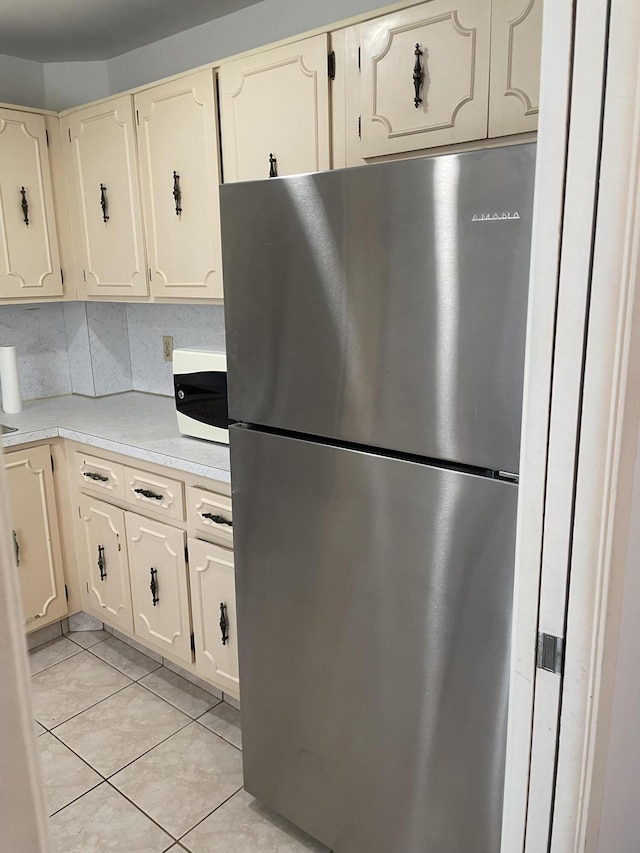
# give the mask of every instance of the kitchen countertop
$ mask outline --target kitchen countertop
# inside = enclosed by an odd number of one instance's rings
[[[174,400],[168,397],[132,391],[99,398],[70,395],[25,402],[21,413],[12,415],[0,413],[0,422],[8,426],[17,427],[18,431],[4,435],[1,440],[5,448],[60,437],[187,472],[225,482],[230,482],[229,446],[183,436],[178,432]]]

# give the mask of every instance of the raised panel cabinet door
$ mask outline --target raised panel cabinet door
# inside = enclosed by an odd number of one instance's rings
[[[67,120],[67,137],[72,150],[76,188],[82,260],[88,296],[122,297],[147,295],[148,288],[140,206],[132,98],[124,96],[72,113]]]
[[[490,0],[431,0],[425,3],[361,24],[361,121],[362,155],[368,157],[416,150],[486,137],[491,9]]]
[[[542,30],[543,0],[493,0],[489,113],[489,136],[493,137],[536,130],[538,121]]]
[[[134,633],[157,648],[188,662],[192,661],[190,618],[184,532],[161,523],[151,521],[128,511],[125,515],[134,621]]]
[[[125,519],[124,512],[118,508],[94,499],[81,497],[79,504],[82,533],[81,570],[83,574],[84,587],[82,594],[85,607],[113,626],[133,631],[133,622],[126,542]]]
[[[19,578],[25,624],[28,632],[62,618],[67,612],[67,606],[51,465],[50,449],[47,444],[26,450],[13,452],[6,455],[4,461],[16,566]]]
[[[45,120],[41,115],[4,109],[0,109],[0,298],[22,298],[32,300],[40,298],[62,296],[63,290],[56,230],[50,169],[47,148]]]
[[[212,681],[222,689],[238,694],[239,686],[234,562],[232,551],[200,540],[188,539],[190,581],[196,660],[196,667],[202,676]]]
[[[225,182],[251,180],[330,169],[329,118],[328,37],[322,34],[292,44],[258,53],[223,65],[219,71],[222,150]]]

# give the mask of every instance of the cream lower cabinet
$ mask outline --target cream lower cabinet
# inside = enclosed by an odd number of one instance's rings
[[[218,72],[221,119],[221,140],[225,182],[251,180],[331,169],[329,121],[328,37],[323,34],[281,47],[259,52],[224,64]]]
[[[360,24],[361,76],[360,96],[362,157],[385,155],[483,138],[487,136],[487,104],[489,89],[489,61],[491,18],[491,0],[431,0],[425,3]]]
[[[220,226],[217,109],[212,69],[136,93],[135,102],[145,233],[152,294],[159,297],[222,298],[222,270]]]
[[[4,457],[5,473],[9,497],[10,516],[25,624],[28,632],[60,619],[67,613],[67,605],[51,463],[51,454],[48,444],[32,448],[8,453]]]
[[[185,534],[182,530],[127,512],[125,521],[129,559],[129,569],[135,634],[155,647],[189,663],[192,659],[188,582],[185,555]]]
[[[74,191],[70,194],[78,256],[81,261],[87,296],[118,298],[146,296],[148,291],[146,258],[143,239],[132,97],[127,95],[73,112],[60,123],[68,159],[67,174],[73,175]]]
[[[489,109],[489,137],[494,137],[535,130],[538,124],[543,0],[492,0],[491,75]]]
[[[84,576],[82,594],[84,609],[107,621],[114,626],[133,631],[133,619],[130,588],[124,511],[99,500],[81,496],[79,503],[79,514],[82,525],[82,541],[83,547],[80,557]]]
[[[32,300],[62,296],[63,288],[53,206],[53,194],[47,148],[45,118],[37,114],[0,108],[0,299],[21,299]]]
[[[239,688],[234,564],[232,551],[210,543],[190,538],[188,542],[189,566],[196,662],[200,674],[218,685],[221,689],[237,692]]]

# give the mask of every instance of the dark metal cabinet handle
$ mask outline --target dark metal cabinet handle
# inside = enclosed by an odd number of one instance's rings
[[[103,581],[107,578],[105,560],[104,548],[102,545],[98,545],[98,556],[97,563],[100,575],[100,580]]]
[[[101,183],[100,186],[100,205],[102,210],[102,214],[103,222],[107,222],[110,218],[108,214],[108,202],[106,194],[107,190],[107,187]]]
[[[18,567],[20,566],[19,551],[20,551],[18,542],[17,533],[15,529],[12,530],[14,547],[16,566]]]
[[[153,492],[147,489],[141,488],[133,489],[134,493],[141,495],[146,498],[161,501],[163,497],[162,495]]]
[[[414,53],[415,59],[413,71],[414,101],[415,108],[417,109],[422,102],[422,99],[420,95],[420,90],[424,76],[424,73],[421,64],[420,58],[423,54],[418,43],[416,43]]]
[[[29,207],[28,202],[26,196],[26,191],[24,186],[22,186],[20,191],[21,197],[21,206],[23,214],[23,219],[26,226],[29,226],[29,220],[28,215]]]
[[[83,472],[83,476],[92,480],[100,482],[108,482],[109,478],[106,476],[101,475],[95,472]]]
[[[277,169],[277,160],[271,152],[269,155],[269,176],[270,178],[278,176]]]
[[[207,513],[202,513],[202,517],[211,521],[217,524],[227,525],[228,526],[233,527],[233,522],[220,515]]]
[[[157,575],[157,569],[152,567],[150,570],[151,581],[150,582],[150,589],[152,596],[152,603],[155,608],[159,602],[158,590]]]
[[[175,212],[178,217],[182,213],[181,200],[180,177],[174,170],[173,172],[173,197],[175,204]]]
[[[226,611],[226,605],[223,601],[220,604],[220,619],[221,639],[222,645],[228,644],[229,636],[228,632],[229,624]]]

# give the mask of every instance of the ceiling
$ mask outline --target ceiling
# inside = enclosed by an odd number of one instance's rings
[[[260,2],[260,0],[0,0],[0,53],[43,62],[105,60]]]

